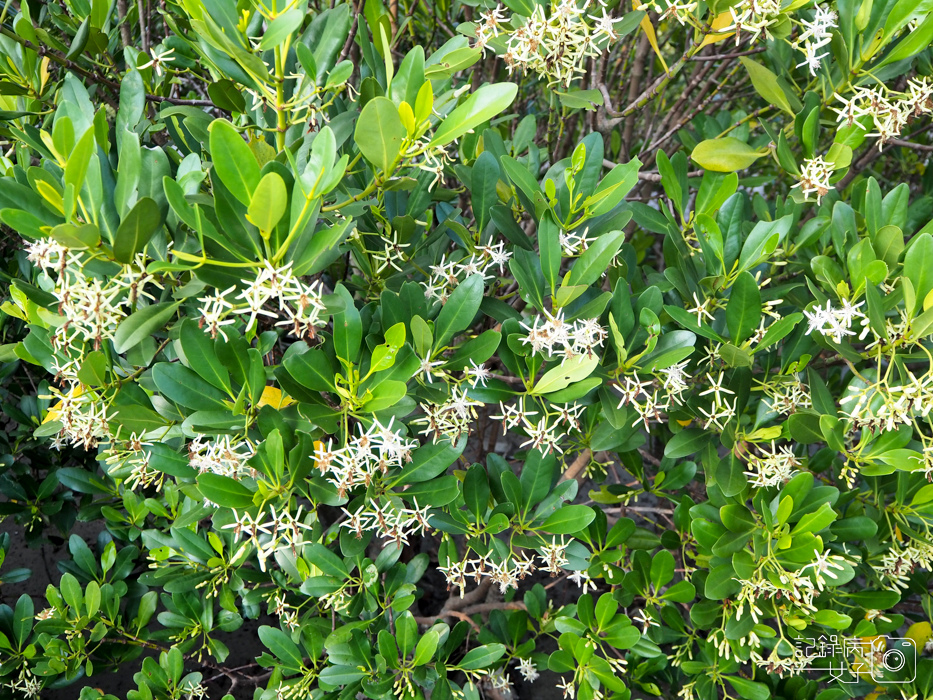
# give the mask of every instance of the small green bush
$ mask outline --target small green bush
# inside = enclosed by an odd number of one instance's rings
[[[0,696],[17,698],[68,685],[81,700],[105,697],[96,679],[115,670],[136,673],[128,700],[209,697],[476,700],[534,693],[550,682],[568,699],[932,697],[933,537],[933,202],[927,170],[933,4],[908,0],[634,2],[510,0],[504,4],[369,0],[355,5],[243,0],[21,2],[0,15],[1,223],[23,243],[5,266],[1,396],[11,425],[0,464],[0,513],[23,525],[35,541],[80,519],[103,530],[95,543],[75,535],[42,604],[25,594],[0,607]],[[243,620],[258,620],[262,653],[248,667],[229,664],[230,650],[248,643]],[[4,598],[27,575],[0,570]],[[830,643],[877,644],[870,652],[820,648]],[[0,561],[21,541],[3,538]]]

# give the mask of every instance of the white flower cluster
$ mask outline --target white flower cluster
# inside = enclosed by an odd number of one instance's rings
[[[111,417],[106,406],[93,394],[77,392],[80,386],[76,381],[68,392],[62,392],[55,388],[51,389],[53,398],[57,398],[60,403],[55,411],[54,418],[62,423],[61,431],[51,445],[56,449],[60,449],[69,442],[73,445],[80,445],[86,450],[94,449],[100,441],[107,439],[110,435],[109,421]]]
[[[68,249],[52,238],[42,238],[28,244],[26,248],[27,252],[27,259],[35,265],[45,271],[57,269],[62,269],[67,263]]]
[[[813,668],[813,659],[822,658],[822,652],[811,655],[806,655],[798,653],[785,657],[780,657],[775,649],[765,658],[757,651],[750,652],[750,660],[755,667],[763,669],[765,673],[774,674],[780,677],[795,676]]]
[[[430,145],[430,136],[428,135],[411,143],[405,151],[404,157],[412,160],[413,164],[420,170],[431,173],[435,175],[428,187],[429,191],[434,189],[443,177],[446,166],[450,165],[453,161],[445,146],[435,145]]]
[[[579,319],[569,323],[563,317],[563,310],[559,309],[555,315],[548,315],[542,323],[542,316],[536,316],[531,324],[522,323],[521,327],[527,332],[527,336],[521,339],[522,343],[530,346],[533,353],[543,353],[554,356],[561,356],[564,361],[584,354],[591,356],[595,348],[601,347],[609,333],[599,324],[598,319]]]
[[[780,20],[781,14],[781,0],[742,0],[734,6],[729,8],[733,20],[732,24],[721,31],[726,32],[735,31],[737,47],[744,37],[743,32],[751,35],[753,41],[763,34],[769,40],[773,38],[769,29]]]
[[[769,487],[782,485],[795,475],[800,464],[789,446],[776,447],[772,440],[770,452],[765,448],[760,448],[761,456],[749,454],[748,463],[750,470],[743,473],[751,479],[750,484],[756,487]]]
[[[293,274],[291,261],[278,269],[266,260],[254,279],[231,301],[227,298],[237,290],[235,286],[198,299],[201,303],[200,312],[200,326],[208,331],[214,339],[218,333],[224,334],[223,327],[235,323],[235,318],[227,317],[231,314],[249,314],[247,328],[254,324],[259,315],[277,320],[274,325],[288,328],[293,337],[313,339],[316,335],[316,328],[325,325],[326,321],[321,316],[325,310],[320,282],[314,281],[309,286]],[[277,302],[275,310],[266,306],[272,301]]]
[[[878,145],[880,150],[888,140],[900,136],[902,129],[914,118],[933,113],[933,83],[925,76],[908,79],[907,92],[899,93],[887,90],[884,86],[878,88],[856,87],[853,95],[847,99],[836,92],[835,98],[842,103],[841,108],[833,108],[838,114],[837,121],[847,125],[858,124],[861,128],[865,128],[858,120],[863,116],[870,116],[875,130],[867,135],[879,139]]]
[[[464,595],[467,581],[471,577],[477,585],[485,578],[498,585],[502,595],[510,588],[517,588],[520,581],[537,570],[547,571],[554,577],[563,572],[563,568],[570,563],[565,553],[569,544],[562,535],[559,540],[553,539],[539,547],[538,558],[540,565],[536,565],[534,557],[524,551],[512,553],[509,558],[497,564],[491,554],[466,558],[462,561],[450,561],[444,566],[437,567],[444,574],[448,584],[448,589],[459,588],[461,599]],[[575,571],[568,575],[569,580],[583,589],[581,593],[585,594],[588,588],[596,588],[586,571]]]
[[[679,2],[676,0],[665,0],[663,6],[657,2],[653,4],[654,11],[658,13],[660,22],[673,16],[681,25],[686,24],[688,16],[696,10],[699,4],[698,2]]]
[[[357,538],[362,538],[363,532],[371,530],[376,531],[382,538],[394,541],[397,546],[401,547],[408,544],[408,534],[423,534],[429,530],[429,507],[419,508],[416,498],[414,508],[399,507],[390,501],[380,505],[374,498],[364,507],[353,513],[341,508],[348,519],[341,525],[354,532]]]
[[[600,56],[605,47],[619,38],[614,26],[619,20],[608,15],[603,5],[601,15],[586,15],[591,0],[559,0],[552,3],[548,13],[542,4],[536,4],[531,15],[523,25],[511,30],[505,30],[501,26],[505,18],[500,8],[481,14],[482,21],[477,25],[475,46],[486,48],[491,38],[498,37],[501,31],[507,35],[507,46],[503,59],[511,74],[514,69],[533,72],[548,79],[550,85],[561,84],[568,88],[576,77],[586,72],[588,59]]]
[[[463,387],[452,386],[450,395],[447,400],[439,404],[430,402],[419,404],[425,415],[414,420],[411,424],[427,426],[420,434],[430,436],[435,443],[443,437],[455,443],[464,435],[469,435],[472,424],[477,418],[476,407],[482,406],[483,402],[474,400],[468,397]]]
[[[269,609],[269,613],[276,615],[285,626],[290,630],[294,630],[299,629],[298,610],[286,602],[284,592],[282,591],[276,591],[270,602]]]
[[[908,578],[918,566],[929,571],[933,569],[933,546],[913,539],[906,547],[900,548],[895,546],[883,555],[881,565],[875,569],[886,582],[888,589],[897,592],[901,589],[907,590],[908,586]]]
[[[276,551],[288,549],[295,551],[306,543],[304,531],[311,531],[313,527],[303,522],[303,506],[299,506],[294,516],[287,508],[277,512],[273,506],[271,512],[261,511],[253,517],[246,510],[241,513],[233,508],[234,521],[221,528],[232,531],[236,543],[245,535],[250,543],[256,548],[260,569],[266,572],[266,562]],[[231,559],[231,563],[240,561],[248,551],[242,547]]]
[[[200,434],[197,438],[188,444],[189,465],[201,474],[208,472],[230,477],[236,479],[246,476],[256,476],[256,471],[248,466],[247,462],[255,453],[253,446],[247,441],[236,441],[229,435],[225,435],[210,441]]]
[[[632,426],[642,423],[646,430],[650,430],[650,421],[660,422],[662,418],[661,413],[668,410],[672,404],[683,404],[682,393],[687,388],[690,377],[685,370],[689,361],[684,361],[658,371],[659,376],[652,380],[642,381],[636,371],[630,376],[622,376],[622,383],[614,386],[621,396],[618,408],[629,405],[639,414]],[[714,384],[714,390],[733,392],[721,388],[718,384]]]
[[[785,572],[779,575],[779,586],[760,573],[752,580],[736,579],[743,587],[735,597],[736,611],[736,620],[741,620],[746,613],[750,614],[755,623],[759,623],[763,612],[756,602],[760,599],[778,599],[785,603],[792,604],[805,614],[812,614],[818,610],[812,602],[818,591],[814,582],[810,577],[797,572]]]
[[[525,681],[531,683],[538,679],[540,675],[534,662],[529,658],[518,658],[518,671],[524,680]]]
[[[551,411],[546,408],[543,414],[525,409],[524,397],[520,397],[516,405],[508,405],[500,401],[501,415],[491,417],[503,421],[503,435],[510,429],[517,428],[523,429],[528,436],[528,440],[521,444],[522,448],[536,449],[546,456],[552,451],[563,454],[562,442],[574,431],[580,431],[579,417],[585,411],[585,407],[574,403],[561,406],[551,405],[557,410]],[[536,422],[529,419],[540,415],[542,417]]]
[[[523,553],[521,555],[513,554],[511,558],[496,564],[489,555],[473,558],[468,558],[462,561],[448,561],[447,565],[436,567],[444,574],[448,584],[448,591],[452,587],[460,588],[460,596],[463,597],[468,577],[472,577],[477,584],[486,576],[494,583],[498,584],[503,595],[510,587],[517,588],[520,580],[535,571],[534,559]]]
[[[579,255],[588,249],[589,245],[595,238],[587,238],[588,227],[580,233],[575,233],[568,231],[561,230],[559,236],[559,240],[563,253],[564,257],[574,257]]]
[[[853,324],[858,321],[862,331],[858,334],[858,340],[864,340],[870,330],[869,322],[867,316],[858,309],[865,303],[851,304],[847,299],[843,299],[841,308],[833,308],[831,302],[827,301],[825,307],[817,306],[811,311],[803,311],[808,323],[807,335],[815,330],[823,335],[830,336],[837,343],[841,343],[844,337],[855,336],[856,332],[852,330]]]
[[[805,197],[815,192],[818,205],[822,199],[833,187],[829,182],[834,169],[833,163],[825,161],[820,155],[816,157],[804,160],[798,182],[791,187],[795,188],[799,187]]]
[[[65,322],[58,327],[52,339],[54,348],[91,342],[97,350],[104,341],[113,337],[117,326],[142,296],[154,302],[154,296],[146,291],[147,284],[162,288],[156,279],[146,271],[145,257],[140,253],[131,264],[123,265],[121,271],[108,282],[84,274],[81,255],[68,249],[53,239],[45,238],[31,242],[27,247],[28,259],[50,276],[55,275],[53,293],[58,302],[59,311],[65,318]]]
[[[801,408],[808,408],[812,406],[812,401],[807,387],[799,379],[796,375],[790,376],[781,375],[771,378],[762,385],[762,389],[771,401],[771,410],[779,414],[788,415]]]
[[[828,52],[818,55],[819,50],[830,43],[832,39],[832,29],[836,28],[837,15],[834,10],[821,7],[817,4],[813,20],[809,22],[804,19],[801,23],[805,29],[792,44],[793,48],[803,51],[805,59],[798,67],[806,65],[814,77],[820,66],[821,60],[827,56]]]
[[[108,472],[115,478],[125,478],[125,487],[135,491],[139,488],[154,487],[157,491],[161,489],[165,474],[150,467],[151,452],[144,449],[152,444],[144,441],[134,433],[125,443],[114,438],[104,452]]]
[[[316,469],[336,488],[341,499],[356,486],[369,486],[376,475],[386,474],[390,468],[402,468],[411,458],[411,452],[417,445],[416,441],[406,439],[398,432],[392,430],[394,419],[385,427],[375,420],[367,430],[360,426],[360,434],[349,439],[343,448],[333,448],[331,441],[327,446],[317,442],[314,456]]]
[[[427,282],[422,283],[427,300],[435,299],[445,304],[454,289],[463,281],[472,275],[479,274],[486,281],[496,278],[492,268],[499,268],[499,272],[504,272],[506,265],[511,257],[511,253],[505,250],[505,244],[501,242],[494,245],[477,246],[474,254],[462,261],[447,261],[445,255],[439,264],[430,266],[431,273]]]
[[[5,687],[14,692],[14,697],[27,698],[36,698],[40,697],[43,687],[41,679],[33,674],[26,666],[20,671],[19,678],[15,681],[7,681],[0,685],[0,687]]]
[[[933,410],[933,374],[928,372],[918,377],[906,369],[908,381],[902,384],[893,386],[880,383],[872,386],[852,389],[839,402],[845,409],[842,413],[851,421],[853,428],[893,431],[901,424],[911,425],[913,416],[920,416],[927,418]]]

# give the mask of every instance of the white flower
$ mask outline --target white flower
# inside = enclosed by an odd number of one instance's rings
[[[762,456],[749,455],[749,461],[750,471],[744,472],[746,476],[750,477],[752,486],[761,487],[780,486],[789,481],[791,477],[797,473],[797,468],[801,465],[789,446],[776,447],[772,440],[770,454],[766,448],[761,448]]]
[[[817,193],[817,204],[833,187],[829,181],[833,171],[833,164],[825,161],[820,155],[816,157],[805,160],[797,183],[791,187],[795,188],[800,187],[803,194],[807,196],[811,193]]]
[[[816,330],[823,335],[831,336],[836,343],[841,343],[844,337],[857,335],[852,329],[853,324],[857,319],[862,327],[858,340],[864,340],[870,329],[868,318],[858,309],[863,306],[864,302],[853,305],[845,298],[840,308],[833,308],[831,302],[827,301],[825,308],[817,306],[811,311],[803,311],[808,323],[807,335]]]
[[[567,578],[581,588],[581,595],[585,595],[588,590],[596,590],[596,586],[592,581],[585,569],[580,571],[576,571],[569,575]]]
[[[526,682],[533,682],[539,678],[539,674],[536,666],[531,659],[522,658],[518,660],[519,664],[518,671]]]
[[[464,371],[465,376],[470,380],[472,386],[475,388],[478,384],[486,388],[486,383],[490,377],[491,373],[483,364],[477,366],[475,362],[471,358],[470,363],[471,367],[466,368]]]

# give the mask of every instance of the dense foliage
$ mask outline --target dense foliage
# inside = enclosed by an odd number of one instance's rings
[[[933,98],[933,4],[909,0],[635,2],[378,0],[328,6],[296,0],[65,0],[60,5],[19,0],[0,14],[0,157],[5,297],[0,312],[0,398],[5,416],[0,472],[0,512],[37,544],[82,522],[100,526],[96,542],[74,535],[44,602],[14,593],[29,571],[0,570],[0,697],[29,697],[68,685],[81,700],[105,697],[95,679],[118,670],[136,672],[128,700],[199,697],[465,699],[526,696],[555,681],[565,699],[932,697],[933,577],[933,206],[926,169]],[[815,641],[831,637],[882,643],[875,654],[837,654],[833,673]],[[249,667],[226,665],[232,647],[244,644],[244,620],[257,620],[262,652]],[[882,663],[886,637],[910,639],[916,652],[898,670]],[[0,561],[23,541],[1,538]]]

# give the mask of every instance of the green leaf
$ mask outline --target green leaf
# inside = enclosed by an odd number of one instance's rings
[[[336,387],[334,381],[335,373],[330,361],[322,349],[312,349],[306,352],[286,354],[283,364],[287,372],[301,385],[319,392],[328,391],[335,391]]]
[[[351,294],[342,284],[338,284],[334,292],[342,301],[344,305],[343,310],[333,315],[334,333],[333,340],[337,357],[351,364],[356,362],[362,339],[362,323],[359,311],[356,307]]]
[[[115,235],[113,249],[114,258],[119,262],[127,264],[131,262],[136,254],[142,251],[153,235],[161,227],[162,219],[161,210],[155,201],[147,197],[141,197],[120,224]]]
[[[654,587],[655,591],[659,591],[663,586],[673,580],[675,564],[673,556],[668,550],[661,550],[652,558],[650,569],[650,580]]]
[[[636,158],[624,164],[616,165],[600,182],[595,192],[584,201],[584,205],[590,212],[591,216],[599,216],[608,213],[618,205],[637,183],[638,179],[638,171],[642,163]]]
[[[434,346],[436,350],[445,347],[456,334],[466,329],[479,310],[482,300],[485,286],[483,276],[477,274],[469,277],[455,288],[442,308],[434,324],[434,331],[435,339]]]
[[[283,13],[276,17],[268,26],[262,36],[260,43],[260,50],[264,51],[272,49],[281,44],[300,27],[304,18],[304,10],[301,8],[294,8]]]
[[[673,459],[677,459],[688,456],[697,452],[709,442],[710,432],[697,428],[690,428],[682,430],[671,438],[665,447],[664,452],[665,457]]]
[[[574,383],[582,380],[589,376],[599,364],[599,356],[593,355],[581,354],[563,362],[564,363],[547,371],[528,393],[535,395],[542,395],[561,390]]]
[[[287,668],[297,670],[303,668],[303,658],[299,647],[280,629],[264,625],[258,628],[258,635],[264,646],[270,650]]]
[[[785,93],[780,86],[776,75],[763,65],[743,56],[740,60],[747,70],[755,90],[767,101],[791,115],[796,116]]]
[[[209,127],[209,144],[214,169],[222,182],[234,197],[244,205],[249,206],[254,192],[260,181],[260,166],[250,148],[233,125],[224,119],[218,119],[213,121]]]
[[[399,155],[402,144],[408,133],[402,122],[396,105],[387,97],[376,97],[366,103],[357,121],[354,139],[364,157],[381,171],[389,173]]]
[[[731,289],[729,300],[726,311],[727,326],[731,337],[735,344],[743,343],[758,327],[761,318],[762,308],[760,291],[757,283],[750,273],[743,271],[738,276]]]
[[[198,375],[219,389],[230,392],[231,387],[228,369],[220,361],[216,353],[214,342],[205,331],[199,328],[196,322],[191,319],[185,319],[181,327],[180,340],[183,352],[188,366],[196,371]]]
[[[800,411],[793,414],[789,417],[787,422],[789,431],[792,438],[797,442],[804,444],[812,444],[822,442],[824,439],[819,421],[819,416],[811,412]]]
[[[745,169],[754,163],[758,159],[767,155],[767,151],[758,150],[735,138],[729,137],[705,140],[696,145],[691,154],[691,158],[701,167],[706,170],[718,172],[733,172]]]
[[[737,676],[727,676],[723,677],[737,692],[739,697],[748,700],[769,700],[771,693],[769,686]]]
[[[420,666],[429,663],[433,657],[437,649],[439,641],[439,633],[437,629],[431,628],[424,634],[418,642],[414,653],[413,662],[414,666]]]
[[[852,618],[850,616],[843,614],[831,609],[823,609],[815,612],[813,617],[816,623],[838,630],[844,630],[850,626],[852,622]]]
[[[309,556],[312,563],[325,574],[342,580],[347,578],[349,574],[348,568],[342,558],[323,544],[319,543],[314,543],[309,546]]]
[[[580,532],[590,524],[596,516],[592,508],[582,505],[566,505],[560,508],[544,521],[540,529],[553,534],[575,534]]]
[[[391,485],[402,484],[409,484],[428,481],[443,473],[460,457],[466,446],[467,440],[466,436],[462,436],[460,440],[455,444],[445,441],[430,443],[417,449],[412,456],[412,461],[404,467],[397,481]]]
[[[18,648],[22,648],[27,640],[32,629],[34,617],[34,607],[33,602],[30,596],[24,593],[19,597],[15,606],[12,622],[14,639]]]
[[[611,261],[615,258],[626,236],[623,231],[611,231],[598,237],[583,253],[575,262],[563,286],[591,285],[598,281],[607,270]]]
[[[123,353],[134,347],[144,339],[163,329],[166,324],[173,317],[181,302],[164,302],[151,305],[140,309],[123,320],[118,326],[113,338],[114,350],[118,353]]]
[[[557,284],[562,258],[562,247],[560,243],[560,227],[551,212],[547,211],[542,216],[538,224],[537,236],[538,238],[541,267],[546,281],[553,292]]]
[[[927,296],[933,289],[933,236],[929,233],[922,233],[910,244],[904,259],[904,274],[913,285],[915,296],[915,301],[913,309],[908,309],[909,313],[914,313],[918,310],[923,308],[923,303]]]
[[[551,490],[555,480],[557,461],[555,455],[551,453],[544,457],[539,450],[529,450],[520,475],[519,484],[522,495],[521,507],[526,512],[545,498]]]
[[[64,184],[73,186],[76,193],[81,191],[91,158],[96,149],[96,145],[93,128],[89,128],[78,142],[68,158],[64,174]]]
[[[274,172],[268,172],[260,181],[253,193],[248,209],[247,217],[263,234],[267,235],[272,231],[282,218],[287,208],[288,198],[285,184],[281,176]]]
[[[444,145],[464,135],[509,107],[517,96],[518,84],[509,82],[483,86],[471,95],[442,121],[429,145],[431,147]]]
[[[498,203],[496,187],[499,180],[500,172],[498,163],[494,155],[488,151],[483,151],[473,165],[471,175],[472,210],[477,224],[477,231],[481,233],[490,221],[490,208]]]
[[[198,487],[204,497],[220,506],[238,509],[249,508],[253,503],[253,493],[240,482],[230,477],[210,472],[205,472],[197,477]]]
[[[489,667],[503,656],[506,650],[505,645],[498,643],[493,643],[471,649],[463,658],[457,666],[461,669],[466,670],[474,670]]]
[[[78,226],[68,223],[55,226],[50,233],[51,237],[66,247],[73,250],[92,249],[96,248],[100,243],[100,232],[98,228],[95,224],[86,224]]]
[[[473,464],[468,471],[464,479],[463,490],[463,498],[467,507],[473,514],[477,520],[481,520],[486,511],[490,493],[490,489],[486,472],[483,466],[479,464]]]
[[[207,382],[190,369],[179,364],[162,362],[155,365],[152,370],[152,380],[158,390],[165,398],[187,408],[198,411],[230,411],[224,401],[227,397],[224,393]]]
[[[818,533],[835,521],[837,514],[829,503],[823,503],[817,511],[803,515],[790,532],[795,535],[806,533]]]

